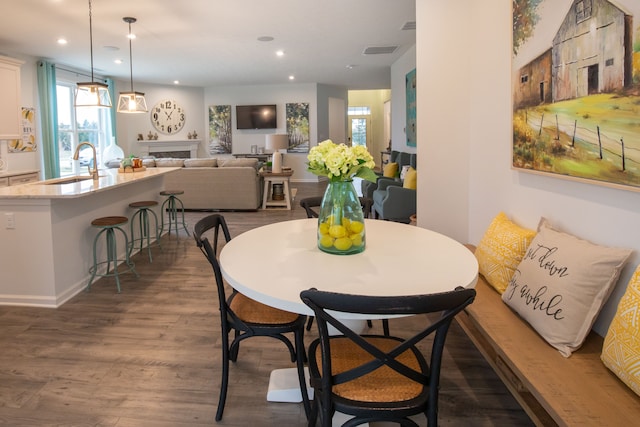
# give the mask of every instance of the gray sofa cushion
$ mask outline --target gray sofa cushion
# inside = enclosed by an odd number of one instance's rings
[[[157,158],[155,161],[156,167],[183,167],[185,159],[163,158]]]
[[[184,167],[188,168],[191,167],[217,167],[218,163],[216,158],[191,158],[184,160]]]
[[[221,160],[218,164],[219,167],[254,167],[257,171],[258,164],[258,160],[251,158],[240,158],[236,159],[227,159]]]

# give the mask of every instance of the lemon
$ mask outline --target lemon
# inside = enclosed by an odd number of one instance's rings
[[[331,236],[325,234],[324,236],[323,234],[319,241],[320,245],[323,247],[329,248],[329,247],[333,246],[334,242],[334,239],[330,237]]]
[[[352,221],[349,226],[349,229],[351,233],[358,234],[362,232],[364,228],[364,224],[362,222],[358,221]]]
[[[333,246],[337,249],[343,251],[347,250],[352,247],[353,244],[351,239],[347,237],[340,237],[342,238],[338,238],[333,242]]]
[[[346,236],[347,234],[347,230],[341,225],[331,225],[329,229],[329,235],[332,237],[337,238],[341,238]]]
[[[321,235],[325,235],[329,234],[329,225],[325,222],[324,222],[319,225],[319,229],[318,230]]]
[[[353,234],[350,236],[350,240],[352,241],[353,246],[361,246],[363,242],[362,237],[360,234]]]
[[[341,225],[347,230],[349,230],[349,229],[351,222],[348,218],[344,218],[343,216]]]

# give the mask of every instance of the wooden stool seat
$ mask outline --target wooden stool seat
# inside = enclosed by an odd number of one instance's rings
[[[95,277],[98,276],[106,277],[111,276],[115,277],[117,286],[118,293],[121,293],[118,268],[118,264],[121,262],[125,263],[126,267],[138,277],[138,274],[129,258],[129,243],[127,234],[120,226],[128,223],[129,219],[124,216],[107,216],[93,219],[90,224],[100,230],[94,238],[93,247],[93,264],[89,271],[91,276],[86,288],[88,292]],[[98,262],[97,250],[98,242],[104,232],[106,239],[106,250],[107,260]],[[125,242],[125,259],[118,259],[116,231],[120,232]],[[101,266],[105,266],[106,271],[101,273],[98,272]]]
[[[107,216],[103,217],[97,218],[91,221],[91,225],[98,227],[111,227],[128,223],[128,218],[123,216]]]
[[[137,208],[150,207],[158,205],[158,201],[139,201],[137,202],[133,202],[128,205],[129,207],[133,208]]]
[[[179,195],[184,194],[184,190],[164,190],[160,192],[160,195],[166,196]]]

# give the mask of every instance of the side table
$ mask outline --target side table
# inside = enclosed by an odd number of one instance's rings
[[[270,207],[291,210],[291,201],[290,178],[293,174],[293,169],[279,173],[275,173],[263,171],[261,175],[264,179],[264,187],[262,209],[266,209]],[[273,184],[279,184],[283,185],[284,199],[282,200],[273,200]]]

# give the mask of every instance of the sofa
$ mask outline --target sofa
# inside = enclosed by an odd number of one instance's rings
[[[257,159],[204,158],[193,159],[143,159],[143,165],[147,167],[181,167],[180,171],[165,175],[165,189],[181,189],[185,193],[179,196],[184,205],[184,209],[195,210],[256,210],[261,206],[262,200],[263,179],[258,171],[262,165]]]

